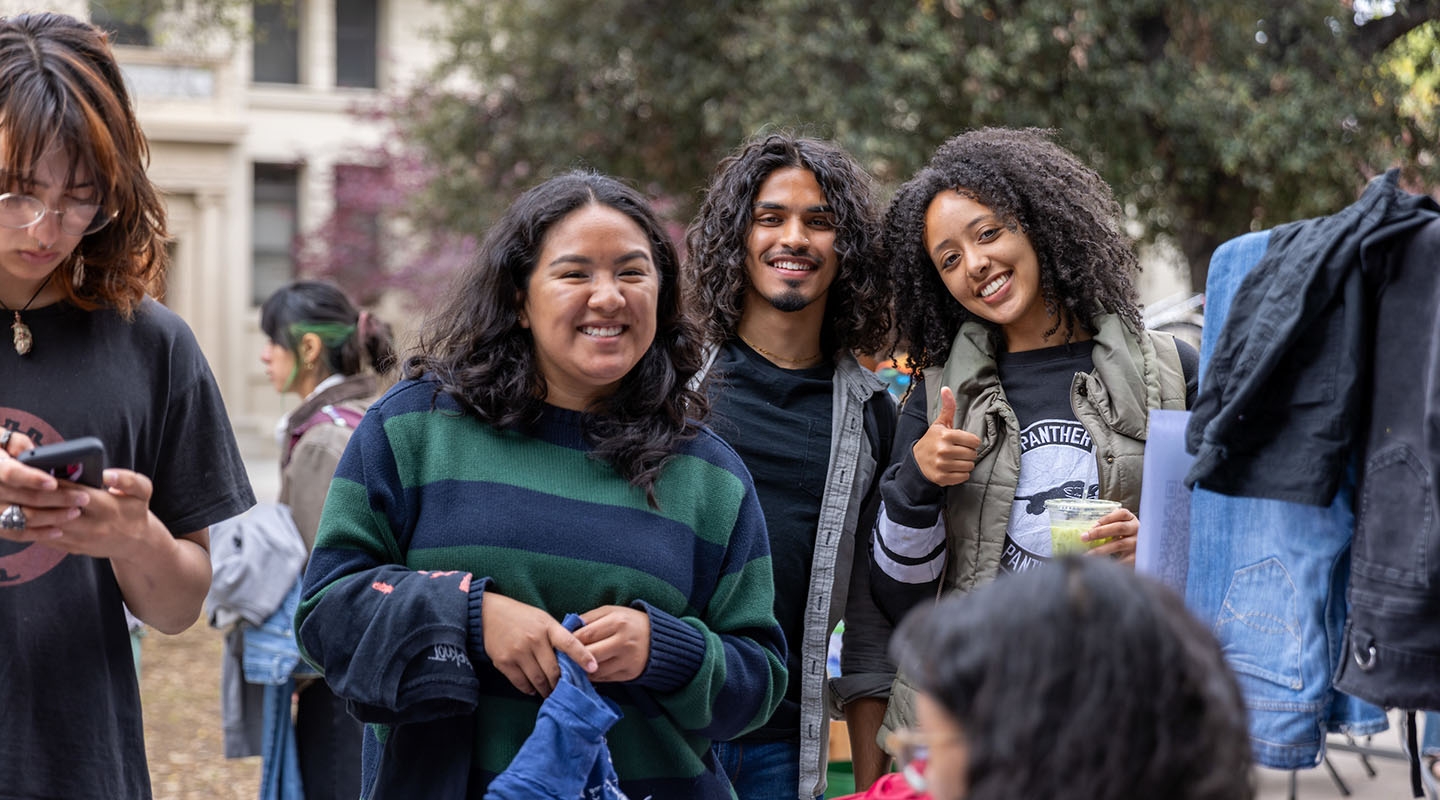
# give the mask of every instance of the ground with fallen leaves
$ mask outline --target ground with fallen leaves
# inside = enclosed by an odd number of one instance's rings
[[[170,637],[148,629],[141,645],[141,689],[147,754],[155,800],[204,800],[233,798],[251,800],[259,796],[260,758],[224,759],[220,703],[221,633],[200,621],[182,634]]]

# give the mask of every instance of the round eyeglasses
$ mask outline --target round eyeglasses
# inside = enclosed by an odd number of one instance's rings
[[[102,203],[92,202],[71,202],[59,210],[49,208],[43,201],[33,195],[6,193],[0,195],[0,226],[15,229],[27,229],[37,224],[48,214],[57,218],[60,230],[70,236],[82,236],[97,232],[110,223],[115,216],[114,212],[107,212]]]

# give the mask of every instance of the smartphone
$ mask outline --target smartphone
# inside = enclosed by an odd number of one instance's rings
[[[103,488],[102,473],[106,466],[106,454],[103,442],[96,437],[87,436],[52,444],[42,445],[21,453],[16,457],[22,464],[47,471],[57,478],[71,481],[96,488]]]

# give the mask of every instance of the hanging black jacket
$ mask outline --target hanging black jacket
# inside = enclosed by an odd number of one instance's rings
[[[1187,449],[1198,456],[1185,482],[1224,494],[1269,498],[1323,506],[1332,500],[1357,440],[1372,326],[1367,287],[1385,262],[1385,254],[1403,244],[1415,230],[1440,215],[1440,207],[1432,198],[1406,193],[1397,186],[1398,170],[1374,180],[1356,203],[1333,215],[1275,227],[1266,253],[1239,287],[1202,382],[1187,431]]]
[[[1369,422],[1363,429],[1364,458],[1356,489],[1356,527],[1351,553],[1350,608],[1335,685],[1342,691],[1385,707],[1440,709],[1440,541],[1440,378],[1440,219],[1418,230],[1403,248],[1393,249],[1375,296],[1375,324],[1370,363],[1373,377],[1368,389]]]

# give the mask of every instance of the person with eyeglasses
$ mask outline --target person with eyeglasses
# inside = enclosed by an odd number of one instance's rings
[[[0,650],[6,654],[0,675],[0,793],[9,798],[150,797],[138,685],[125,609],[161,633],[180,633],[197,619],[211,579],[207,528],[255,503],[216,382],[187,324],[147,294],[166,268],[165,207],[146,173],[148,148],[105,33],[86,22],[61,14],[39,13],[0,18],[0,309],[11,347],[0,346],[0,623]],[[72,482],[20,463],[17,457],[32,447],[87,436],[99,438],[108,458],[100,489]]]
[[[888,742],[900,768],[866,793],[841,800],[1022,800],[1065,797],[1080,800],[1246,800],[1255,794],[1245,714],[1239,688],[1213,636],[1169,589],[1113,561],[1072,555],[917,609],[903,621],[891,644],[893,656],[917,687],[915,727],[896,730]]]

